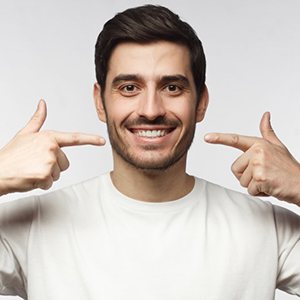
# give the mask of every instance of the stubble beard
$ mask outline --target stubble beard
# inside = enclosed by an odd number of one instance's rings
[[[130,145],[126,145],[121,136],[119,135],[112,122],[107,118],[107,128],[110,141],[112,148],[115,152],[118,155],[126,162],[133,167],[142,171],[151,173],[165,171],[177,163],[182,158],[186,155],[193,141],[196,127],[195,122],[191,127],[184,135],[179,143],[174,150],[165,157],[161,159],[157,159],[158,153],[155,152],[157,148],[155,145],[151,145],[145,146],[143,150],[147,152],[148,158],[142,158],[130,151]],[[150,154],[154,151],[153,155]]]

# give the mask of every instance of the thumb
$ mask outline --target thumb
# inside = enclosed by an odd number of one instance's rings
[[[19,134],[32,133],[37,132],[40,130],[46,119],[47,113],[47,108],[46,103],[44,100],[40,100],[38,104],[38,106],[34,114],[31,118],[29,122],[27,124],[19,133]]]
[[[283,145],[275,133],[272,127],[270,119],[271,119],[271,115],[270,112],[265,112],[262,117],[260,124],[260,131],[262,135],[263,138],[270,142],[274,144],[281,145]]]

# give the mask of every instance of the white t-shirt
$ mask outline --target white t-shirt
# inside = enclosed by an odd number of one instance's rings
[[[270,300],[274,298],[275,288],[278,287],[292,294],[300,295],[300,218],[296,214],[249,196],[226,189],[198,178],[193,190],[181,199],[167,202],[151,203],[131,199],[118,192],[111,181],[108,174],[78,184],[40,196],[36,196],[2,204],[0,208],[0,294],[17,295],[30,300],[204,300]]]

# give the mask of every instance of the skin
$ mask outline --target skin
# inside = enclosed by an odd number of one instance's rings
[[[107,124],[113,151],[114,168],[111,177],[117,189],[127,196],[144,201],[168,201],[180,198],[190,192],[194,184],[194,178],[185,173],[187,151],[192,140],[196,123],[203,120],[208,103],[208,94],[206,88],[202,95],[198,106],[195,86],[191,70],[189,53],[188,49],[184,46],[169,42],[163,41],[144,45],[133,43],[123,43],[117,46],[113,52],[110,59],[103,99],[100,86],[95,83],[94,92],[95,103],[99,118]],[[139,132],[148,130],[165,130],[168,134],[158,137],[151,137],[139,136]]]
[[[189,61],[189,53],[186,47],[167,42],[160,42],[146,45],[127,43],[118,45],[111,56],[103,100],[101,96],[101,87],[96,83],[94,87],[94,97],[99,119],[107,123],[113,146],[114,168],[111,175],[114,184],[121,192],[130,197],[145,201],[168,201],[180,198],[190,192],[194,185],[194,178],[185,173],[187,151],[193,137],[195,123],[203,120],[208,103],[208,93],[206,87],[196,107],[196,94]],[[81,133],[68,133],[41,130],[47,115],[46,103],[41,100],[35,113],[26,126],[4,147],[0,151],[0,195],[15,192],[23,192],[38,188],[49,189],[52,185],[69,166],[69,162],[62,149],[67,146],[88,145],[102,146],[105,142],[100,136]],[[232,170],[242,186],[246,187],[251,195],[260,196],[271,196],[300,206],[300,165],[276,135],[271,126],[269,113],[265,113],[261,121],[260,128],[262,137],[252,137],[235,134],[211,133],[205,136],[206,142],[214,144],[220,144],[240,149],[244,152],[232,165]],[[167,136],[153,138],[137,136],[136,132],[149,129],[154,130],[167,130]],[[129,79],[127,74],[135,76]]]
[[[300,206],[300,165],[291,154],[275,133],[270,122],[270,113],[266,112],[263,116],[260,123],[261,138],[257,137],[242,136],[237,134],[215,133],[206,134],[205,138],[206,142],[214,144],[221,144],[239,149],[244,152],[232,165],[232,171],[242,186],[248,189],[248,193],[255,196],[273,196],[280,200],[283,200]]]
[[[104,144],[105,140],[100,136],[81,133],[68,133],[53,131],[41,131],[42,126],[46,120],[47,110],[45,101],[41,100],[35,113],[25,127],[17,133],[15,137],[4,147],[0,151],[0,195],[15,192],[23,192],[39,188],[44,189],[48,189],[52,186],[53,182],[59,179],[61,172],[66,170],[69,166],[69,162],[66,156],[62,150],[63,147],[83,145],[91,145],[100,146]]]

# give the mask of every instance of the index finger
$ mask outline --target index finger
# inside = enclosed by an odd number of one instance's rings
[[[206,142],[214,144],[220,144],[228,146],[239,149],[245,152],[255,143],[258,142],[259,138],[255,137],[246,136],[230,133],[208,133],[210,134],[206,134],[204,138]]]
[[[105,139],[102,137],[98,135],[82,133],[77,132],[69,133],[52,131],[50,133],[55,139],[60,147],[76,146],[83,145],[91,145],[100,146],[105,144]]]

